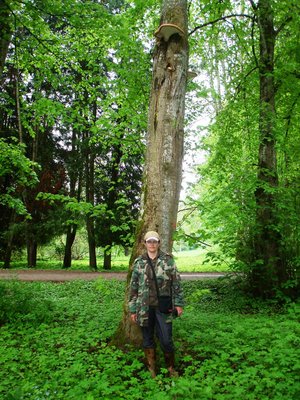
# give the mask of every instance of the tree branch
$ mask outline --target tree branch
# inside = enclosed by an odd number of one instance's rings
[[[259,64],[256,54],[255,49],[254,30],[255,27],[254,20],[252,24],[251,31],[252,45],[251,45],[253,57],[254,57],[255,63],[258,68]]]
[[[275,32],[275,37],[279,36],[278,35],[284,28],[287,24],[289,22],[293,19],[290,15],[289,17],[286,18],[281,24]]]
[[[186,234],[185,232],[184,235],[184,236],[193,240],[197,242],[195,243],[200,243],[205,246],[210,247],[211,247],[213,246],[199,239],[198,237]]]
[[[249,18],[253,20],[254,17],[247,14],[229,14],[231,15],[224,16],[216,19],[212,21],[209,21],[194,28],[188,35],[188,36],[192,35],[196,31],[203,28],[207,26],[216,24],[218,22],[222,21],[226,21],[227,19],[241,17]]]
[[[236,89],[237,93],[239,93],[241,91],[242,81],[245,81],[248,77],[249,76],[256,70],[258,69],[258,66],[253,67],[250,71],[247,72],[247,73],[244,77],[243,79],[238,85]]]
[[[253,0],[249,0],[252,7],[254,11],[257,11],[258,7],[254,2]]]

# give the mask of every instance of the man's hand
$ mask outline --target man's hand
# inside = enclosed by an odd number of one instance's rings
[[[137,321],[137,314],[131,314],[130,318],[132,322],[136,323]]]
[[[183,312],[183,308],[178,306],[175,306],[175,307],[177,311],[178,317],[180,317],[181,316]]]

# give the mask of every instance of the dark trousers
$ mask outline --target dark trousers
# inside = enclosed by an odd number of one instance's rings
[[[172,323],[166,323],[164,314],[163,314],[155,307],[149,307],[149,318],[147,327],[142,327],[143,341],[143,348],[155,348],[154,332],[159,340],[162,351],[166,353],[170,353],[174,352],[174,347],[172,337]]]

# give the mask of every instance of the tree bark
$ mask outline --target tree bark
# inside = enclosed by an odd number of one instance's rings
[[[145,164],[142,203],[142,217],[138,227],[131,258],[127,284],[127,291],[125,300],[123,318],[116,336],[128,342],[137,344],[141,343],[140,331],[136,325],[130,322],[127,305],[128,289],[133,261],[143,250],[143,236],[147,230],[157,230],[161,237],[161,249],[170,253],[173,241],[172,237],[176,226],[178,205],[181,186],[184,133],[185,98],[188,64],[187,7],[187,0],[164,0],[162,10],[160,24],[172,24],[178,26],[179,30],[168,38],[157,38],[154,56],[153,71],[148,120],[148,127],[147,148]]]
[[[143,195],[144,209],[142,220],[140,240],[147,230],[157,230],[161,236],[161,248],[165,251],[171,251],[173,242],[173,233],[176,228],[178,205],[181,186],[184,130],[185,94],[186,89],[188,58],[187,23],[186,1],[182,0],[164,1],[161,20],[161,24],[170,23],[177,25],[185,32],[184,36],[175,33],[167,42],[162,39],[158,40],[154,57],[152,87],[150,102],[148,122],[148,138]]]
[[[89,267],[93,270],[97,270],[96,248],[95,231],[94,218],[88,215],[86,219],[86,223],[88,239],[89,255]],[[94,205],[94,156],[91,152],[87,154],[86,163],[86,201]]]
[[[9,45],[11,40],[12,34],[12,20],[11,13],[8,7],[11,1],[6,1],[0,0],[0,78],[2,83],[2,76],[6,58]]]
[[[256,216],[256,233],[254,239],[254,264],[251,279],[252,286],[256,294],[267,297],[272,296],[274,288],[285,278],[284,266],[280,256],[281,238],[278,228],[278,224],[276,212],[276,191],[278,184],[276,146],[276,142],[274,130],[274,126],[276,118],[275,105],[274,60],[274,54],[276,35],[274,28],[273,14],[270,0],[260,0],[257,7],[258,15],[258,23],[260,35],[260,53],[259,68],[260,90],[260,143],[258,161],[258,183],[255,195],[257,211]]]
[[[3,266],[6,270],[10,268],[11,259],[13,248],[14,233],[14,229],[16,218],[16,212],[12,209],[11,214],[9,220],[8,228],[7,237],[6,247],[4,255],[4,266]]]
[[[119,171],[120,165],[122,158],[123,153],[121,148],[117,146],[112,146],[112,161],[110,183],[111,187],[108,194],[107,203],[107,214],[108,216],[106,221],[107,225],[105,232],[106,237],[106,241],[105,246],[108,250],[104,250],[104,254],[103,267],[106,271],[111,269],[111,249],[113,245],[113,238],[112,227],[113,221],[110,212],[113,212],[115,207],[115,203],[118,197],[117,191],[118,189]]]
[[[94,220],[93,218],[88,216],[86,222],[88,238],[89,256],[89,268],[96,271],[97,269],[96,249],[95,232],[94,224]]]
[[[71,226],[68,226],[67,230],[65,248],[64,253],[63,268],[66,269],[71,268],[72,260],[72,247],[76,236],[77,226],[76,224],[72,224]]]
[[[35,238],[29,238],[27,241],[27,266],[28,268],[32,268],[36,267],[37,257],[37,242],[33,239]]]
[[[80,202],[81,192],[82,168],[80,168],[81,163],[79,160],[81,159],[80,155],[78,158],[79,151],[77,149],[77,139],[78,135],[75,129],[73,129],[72,134],[72,143],[71,158],[69,170],[70,184],[70,197],[74,197]],[[63,268],[67,269],[71,268],[72,262],[72,247],[76,237],[77,229],[77,224],[73,224],[67,228],[65,249],[64,254]],[[79,166],[77,165],[79,161]],[[77,189],[75,188],[77,184]]]
[[[19,86],[19,71],[18,66],[14,69],[15,77],[15,95],[16,111],[17,125],[18,129],[19,141],[21,143],[23,143],[23,133],[21,117],[20,95]]]
[[[105,249],[104,252],[103,268],[106,270],[111,270],[111,263],[112,259],[111,254],[111,246],[109,249]]]

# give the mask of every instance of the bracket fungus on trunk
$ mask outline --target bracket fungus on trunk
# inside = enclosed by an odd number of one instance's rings
[[[184,32],[183,29],[178,26],[174,24],[164,23],[166,24],[161,24],[154,34],[158,39],[163,39],[167,42],[170,38],[171,36],[175,34],[179,34],[182,38],[184,36]]]
[[[188,79],[191,80],[198,76],[198,75],[195,71],[189,70],[187,74]]]

